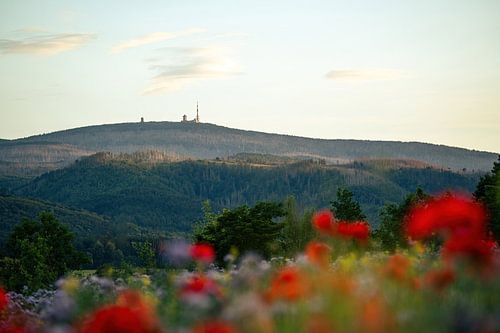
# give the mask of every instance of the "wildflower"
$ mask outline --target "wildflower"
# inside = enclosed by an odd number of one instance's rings
[[[454,282],[455,278],[455,273],[448,267],[444,268],[430,271],[423,277],[422,282],[423,285],[435,290],[440,291],[444,289],[449,285]]]
[[[212,279],[200,274],[196,274],[189,277],[184,283],[181,288],[180,292],[182,297],[187,297],[195,295],[211,295],[220,296],[220,290],[216,283]]]
[[[339,222],[336,229],[339,236],[347,238],[352,238],[361,241],[367,241],[369,234],[369,226],[367,222],[361,221],[356,222]]]
[[[9,302],[9,299],[7,294],[5,290],[1,287],[0,288],[0,312],[1,312],[5,309],[6,309]]]
[[[473,238],[484,238],[485,232],[486,213],[482,205],[469,199],[453,196],[444,196],[439,198],[417,206],[413,208],[408,216],[406,223],[406,234],[412,239],[423,239],[429,237],[438,232],[442,232],[446,238],[453,236],[465,236]]]
[[[266,296],[269,300],[273,301],[277,299],[280,299],[288,301],[295,301],[300,299],[304,297],[307,293],[308,289],[307,282],[305,278],[297,268],[292,266],[288,266],[281,269],[274,277],[271,282],[270,288]]]
[[[327,244],[319,242],[313,241],[308,243],[305,250],[307,258],[310,262],[323,267],[327,266],[329,262],[330,257],[331,249]]]
[[[133,333],[156,333],[161,331],[154,313],[154,309],[147,304],[139,292],[131,291],[124,291],[118,297],[115,305],[109,305],[97,309],[83,325],[81,333],[112,333],[116,332]]]
[[[213,246],[209,244],[202,243],[199,243],[192,245],[189,250],[191,257],[195,260],[199,262],[208,263],[206,264],[213,262],[215,258],[215,252]]]
[[[364,329],[363,331],[372,332],[386,332],[391,331],[392,319],[386,306],[381,298],[376,296],[372,296],[363,303],[362,308],[362,318],[361,322]]]
[[[233,326],[228,323],[218,320],[214,320],[196,326],[193,330],[192,332],[195,333],[236,333],[237,331]]]
[[[327,235],[331,235],[335,232],[334,217],[333,213],[331,211],[327,210],[323,210],[315,214],[314,215],[312,219],[313,227],[321,233]]]
[[[493,259],[493,251],[495,246],[495,242],[490,240],[486,240],[455,236],[444,243],[443,248],[443,254],[446,258],[461,257],[471,258],[474,263],[489,265]]]
[[[396,280],[401,281],[406,281],[408,276],[408,272],[410,267],[410,260],[406,257],[400,254],[395,254],[390,257],[383,270],[384,274],[389,277]]]

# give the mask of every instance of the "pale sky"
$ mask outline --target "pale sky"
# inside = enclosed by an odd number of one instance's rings
[[[1,0],[0,8],[0,138],[15,138],[88,125],[138,121],[142,116],[147,121],[179,121],[184,113],[194,118],[197,99],[200,104],[201,121],[230,127],[319,138],[418,141],[500,152],[500,0],[463,0],[269,1],[207,0],[151,1],[49,1]]]

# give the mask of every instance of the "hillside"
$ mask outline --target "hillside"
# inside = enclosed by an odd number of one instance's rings
[[[0,245],[4,242],[14,225],[25,219],[36,219],[39,213],[43,211],[52,212],[57,219],[63,223],[69,226],[71,230],[75,232],[79,240],[88,238],[94,235],[110,235],[111,231],[111,223],[110,219],[85,210],[66,207],[60,204],[34,199],[20,197],[9,195],[0,195],[0,218],[1,222],[0,229]]]
[[[245,163],[234,158],[211,160],[143,163],[132,158],[127,160],[123,154],[114,159],[112,154],[98,154],[80,160],[68,167],[45,174],[14,191],[16,195],[33,197],[87,210],[110,217],[121,223],[132,223],[152,229],[170,232],[190,232],[193,223],[201,218],[201,203],[208,198],[216,210],[244,204],[252,204],[261,200],[272,200],[281,201],[290,195],[295,196],[302,207],[326,207],[334,197],[338,186],[347,186],[353,191],[374,226],[378,221],[378,211],[386,202],[399,202],[405,195],[419,186],[431,193],[440,192],[446,189],[469,191],[473,190],[479,178],[478,174],[458,173],[430,168],[402,167],[398,164],[382,167],[380,162],[356,162],[352,164],[337,166],[309,160],[292,163],[274,164],[280,158],[249,156],[259,164]]]
[[[200,124],[173,122],[148,122],[144,123],[128,123],[93,126],[72,129],[15,140],[0,142],[0,161],[12,163],[17,162],[25,164],[35,163],[58,163],[63,166],[71,163],[77,157],[100,151],[121,152],[129,153],[146,150],[157,150],[167,152],[172,155],[203,159],[210,159],[244,153],[270,154],[274,155],[323,159],[332,164],[340,164],[356,160],[370,158],[396,159],[420,161],[444,169],[478,171],[488,171],[496,158],[495,154],[445,146],[413,142],[350,140],[325,140],[241,130],[228,128],[211,124]],[[33,152],[38,151],[39,147],[45,148],[40,154]],[[53,165],[49,165],[46,171],[53,170]]]

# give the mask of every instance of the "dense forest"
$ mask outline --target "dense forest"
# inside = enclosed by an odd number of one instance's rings
[[[479,178],[480,174],[460,173],[430,168],[400,167],[382,167],[380,163],[360,162],[339,166],[326,164],[322,161],[309,160],[275,165],[276,158],[262,156],[257,164],[243,161],[249,156],[224,160],[202,161],[191,160],[172,162],[159,161],[155,163],[143,162],[133,158],[128,159],[121,155],[114,155],[101,153],[79,160],[71,166],[45,174],[15,189],[3,190],[11,194],[54,202],[107,216],[122,223],[130,223],[167,232],[190,232],[193,222],[200,218],[202,202],[208,199],[215,210],[246,204],[253,204],[261,200],[282,201],[289,196],[294,196],[302,207],[327,207],[340,186],[346,186],[352,191],[373,225],[377,226],[379,209],[385,204],[398,202],[408,193],[413,191],[418,186],[431,194],[448,189],[472,192]]]

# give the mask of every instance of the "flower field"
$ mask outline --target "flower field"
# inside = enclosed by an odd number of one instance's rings
[[[497,246],[487,233],[485,212],[480,204],[457,196],[442,196],[413,208],[405,220],[404,231],[410,242],[410,246],[392,253],[382,251],[375,240],[371,240],[369,224],[361,221],[352,223],[339,221],[328,211],[316,212],[311,222],[318,235],[294,258],[274,257],[267,261],[255,254],[249,253],[238,256],[234,253],[226,255],[226,268],[214,265],[215,253],[211,244],[187,244],[180,241],[169,244],[165,256],[179,268],[126,271],[113,269],[83,276],[73,274],[59,280],[53,290],[40,290],[28,296],[0,290],[0,332],[206,332],[221,333],[244,332],[311,332],[500,332],[500,254]]]

